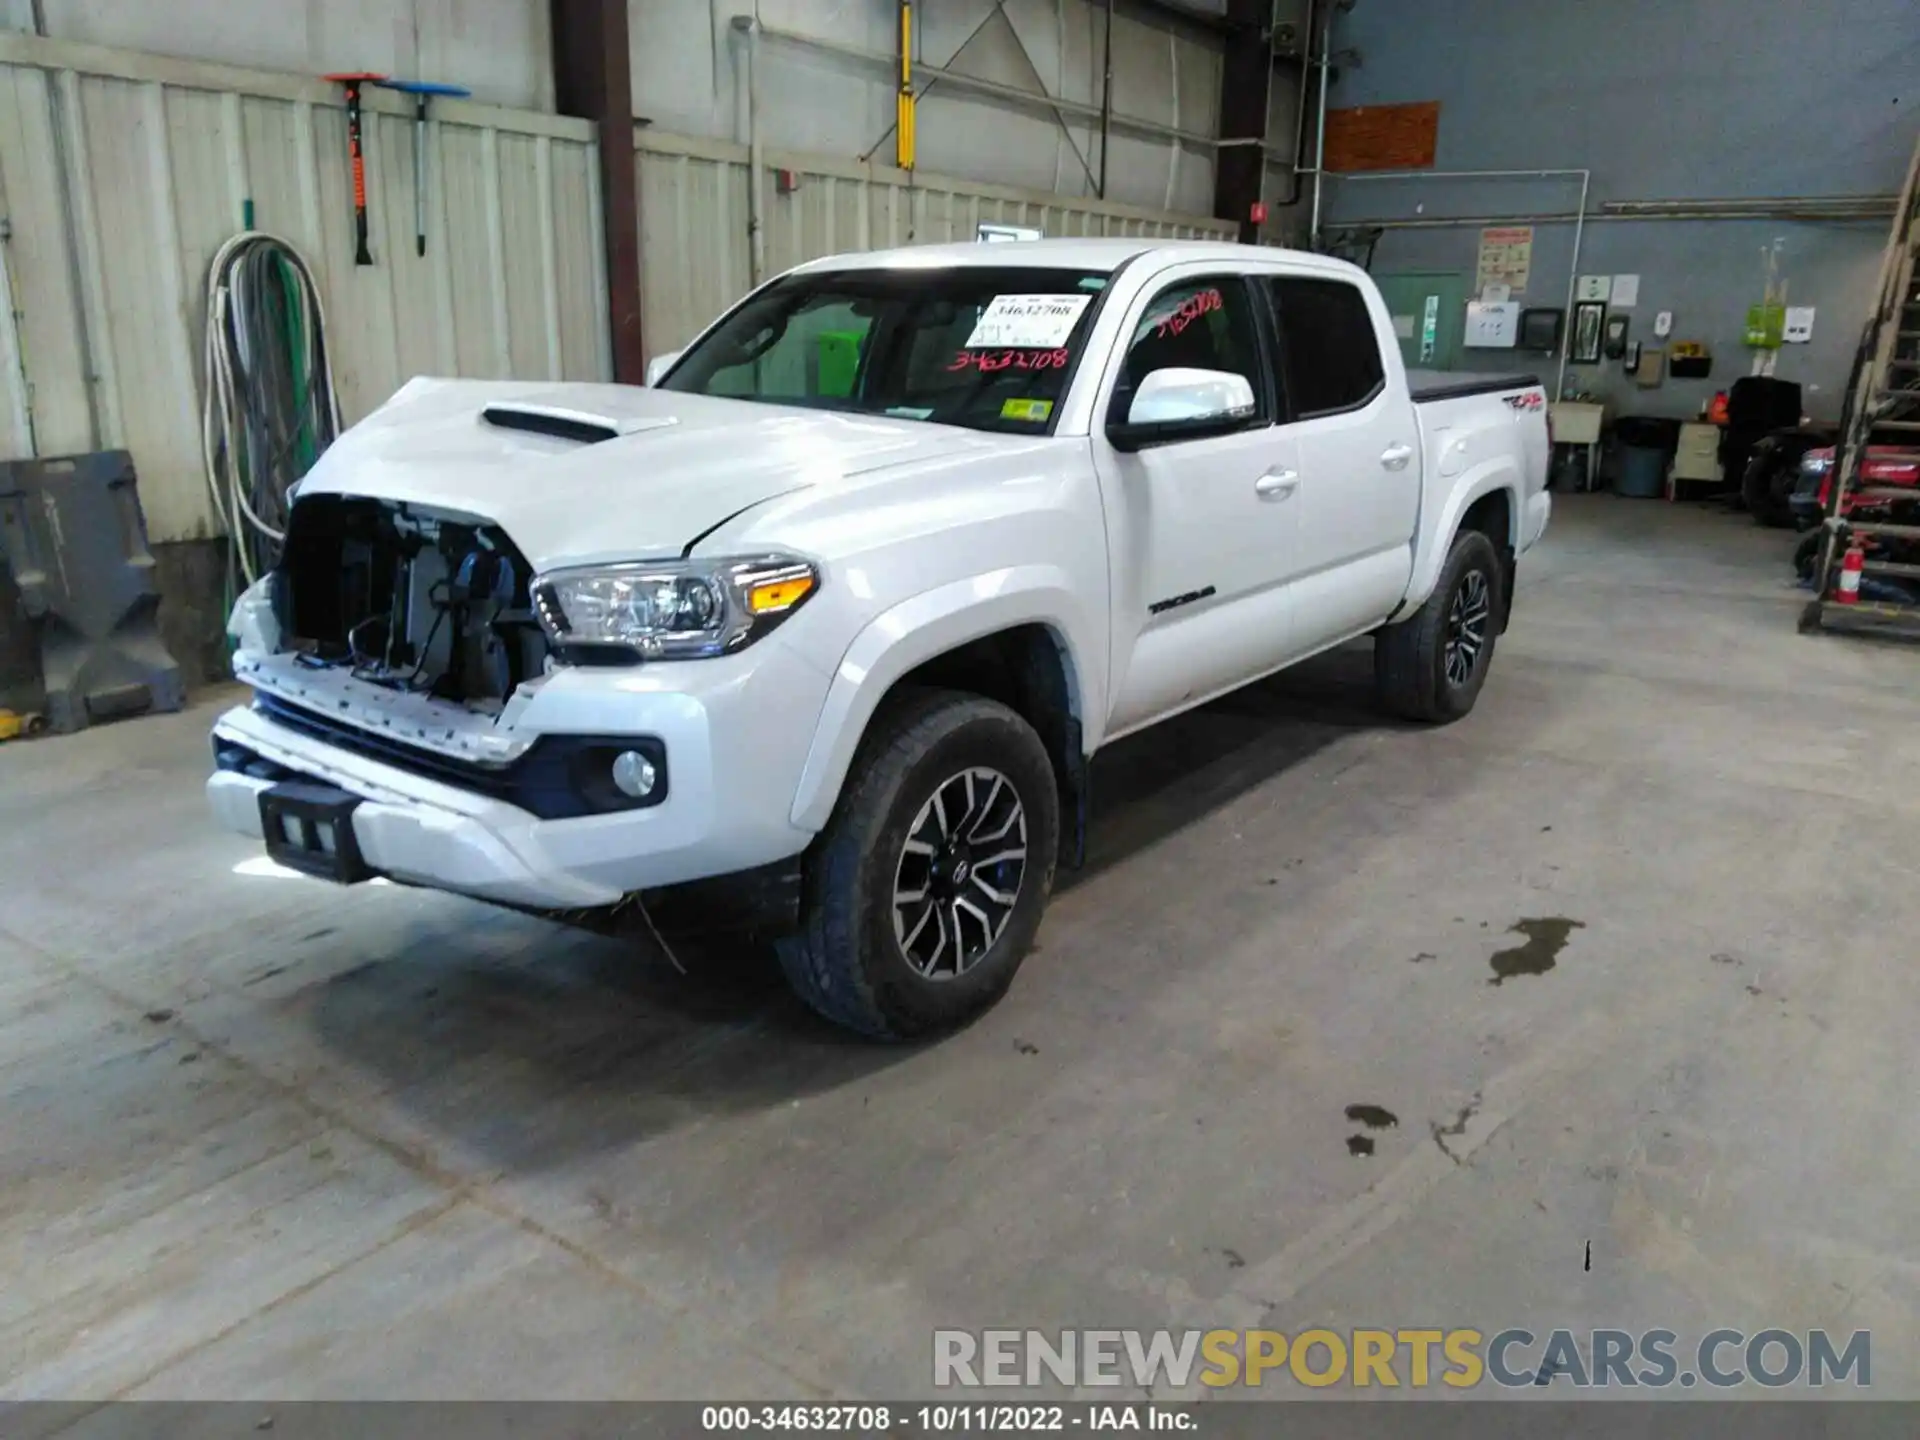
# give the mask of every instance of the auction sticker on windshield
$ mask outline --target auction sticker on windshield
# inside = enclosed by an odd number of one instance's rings
[[[1038,295],[999,295],[986,307],[968,339],[965,348],[1054,348],[1064,345],[1093,296],[1082,294],[1042,294]]]
[[[1016,398],[1007,400],[1002,404],[1001,419],[1042,423],[1050,418],[1054,402],[1043,399]]]

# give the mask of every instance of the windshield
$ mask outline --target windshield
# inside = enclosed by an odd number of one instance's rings
[[[683,356],[660,386],[663,390],[918,420],[1010,433],[1048,434],[1107,275],[1066,269],[967,266],[941,270],[862,270],[796,275],[777,282],[742,306]]]

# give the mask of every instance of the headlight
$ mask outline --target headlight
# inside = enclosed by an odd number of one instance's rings
[[[1833,460],[1831,456],[1825,457],[1817,457],[1810,454],[1802,459],[1800,466],[1801,473],[1810,476],[1823,476],[1832,468]]]
[[[788,556],[770,555],[713,561],[662,561],[560,570],[536,578],[532,590],[538,615],[551,641],[562,647],[616,647],[644,659],[684,659],[724,654],[756,640],[782,622],[819,587],[819,575],[814,566]]]

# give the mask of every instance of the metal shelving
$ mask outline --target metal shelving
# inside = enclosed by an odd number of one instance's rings
[[[1871,438],[1882,434],[1897,444],[1920,443],[1920,218],[1920,142],[1916,143],[1882,262],[1875,312],[1865,331],[1845,407],[1816,571],[1815,596],[1802,614],[1801,630],[1863,624],[1920,639],[1920,601],[1863,600],[1843,595],[1841,583],[1848,551],[1879,540],[1920,541],[1920,524],[1851,519],[1853,509],[1860,504],[1908,502],[1920,510],[1920,490],[1863,484],[1862,469]],[[1864,557],[1855,574],[1901,580],[1920,578],[1920,565],[1879,555]]]

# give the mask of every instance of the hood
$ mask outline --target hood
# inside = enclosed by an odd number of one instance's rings
[[[995,444],[992,436],[922,422],[791,408],[619,385],[422,379],[411,381],[383,407],[339,438],[301,482],[298,495],[340,494],[408,501],[499,523],[535,568],[678,556],[699,536],[741,511],[774,497],[891,466],[938,460]]]

